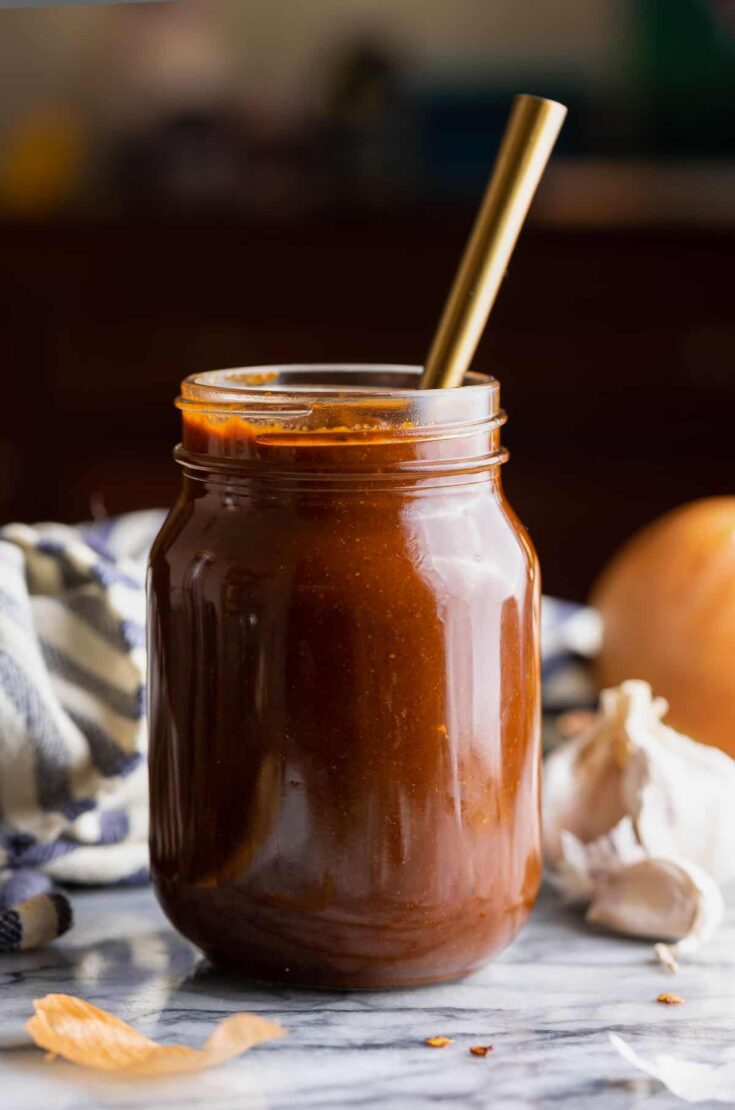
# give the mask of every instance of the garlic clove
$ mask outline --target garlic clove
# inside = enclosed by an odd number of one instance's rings
[[[599,880],[586,915],[587,920],[625,934],[662,941],[677,941],[672,951],[674,956],[693,951],[710,938],[723,920],[725,909],[723,897],[714,880],[695,864],[657,858],[646,858],[611,872]]]

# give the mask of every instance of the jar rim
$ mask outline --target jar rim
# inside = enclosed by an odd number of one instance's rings
[[[235,461],[240,468],[256,458],[259,469],[284,467],[295,450],[299,454],[299,471],[342,468],[351,471],[436,468],[439,456],[443,467],[490,466],[505,460],[506,452],[500,447],[499,432],[507,417],[499,406],[499,382],[479,373],[468,374],[461,388],[419,390],[420,366],[320,363],[265,366],[200,373],[185,379],[176,405],[183,411],[182,445],[175,457],[190,467],[211,468],[213,459]]]
[[[460,388],[419,389],[421,367],[396,364],[325,363],[301,364],[266,365],[198,373],[184,379],[176,405],[183,413],[185,429],[195,424],[222,439],[231,432],[236,439],[243,423],[261,431],[268,428],[283,435],[313,435],[343,438],[347,434],[362,442],[372,437],[460,436],[473,427],[490,431],[505,424],[505,415],[499,407],[500,387],[496,379],[471,371]]]
[[[285,363],[255,365],[194,373],[183,380],[177,403],[178,408],[215,409],[230,410],[243,406],[258,406],[280,408],[292,400],[307,403],[312,399],[318,404],[336,400],[340,405],[354,403],[366,404],[373,400],[379,404],[386,399],[403,399],[410,402],[428,401],[432,397],[432,407],[440,399],[461,394],[469,400],[464,390],[471,390],[475,404],[480,400],[479,394],[486,395],[486,403],[499,392],[499,384],[496,378],[471,370],[459,389],[420,389],[418,384],[423,367],[407,364],[334,363]]]

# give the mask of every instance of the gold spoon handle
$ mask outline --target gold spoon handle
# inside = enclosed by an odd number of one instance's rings
[[[420,384],[421,388],[446,388],[460,385],[470,365],[495,299],[521,228],[566,114],[566,108],[555,101],[520,94],[514,100],[511,115],[502,140],[490,181],[431,346]]]

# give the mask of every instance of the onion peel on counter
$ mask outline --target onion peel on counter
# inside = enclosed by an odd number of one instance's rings
[[[25,1027],[38,1047],[47,1050],[51,1057],[59,1056],[84,1067],[133,1076],[155,1076],[198,1071],[215,1066],[243,1053],[256,1045],[285,1035],[286,1030],[277,1023],[250,1013],[233,1014],[222,1021],[200,1049],[179,1045],[161,1045],[113,1015],[81,999],[66,994],[51,994],[34,1001],[35,1013]]]

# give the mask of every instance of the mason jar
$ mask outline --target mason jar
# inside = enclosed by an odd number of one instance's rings
[[[538,572],[533,547],[502,492],[499,383],[475,373],[458,389],[419,390],[419,367],[314,365],[198,373],[184,381],[178,402],[183,418],[182,444],[174,452],[182,471],[182,490],[153,547],[149,572],[149,694],[152,875],[160,902],[172,923],[213,961],[265,980],[321,987],[369,988],[427,983],[470,974],[511,940],[529,913],[540,882]]]

